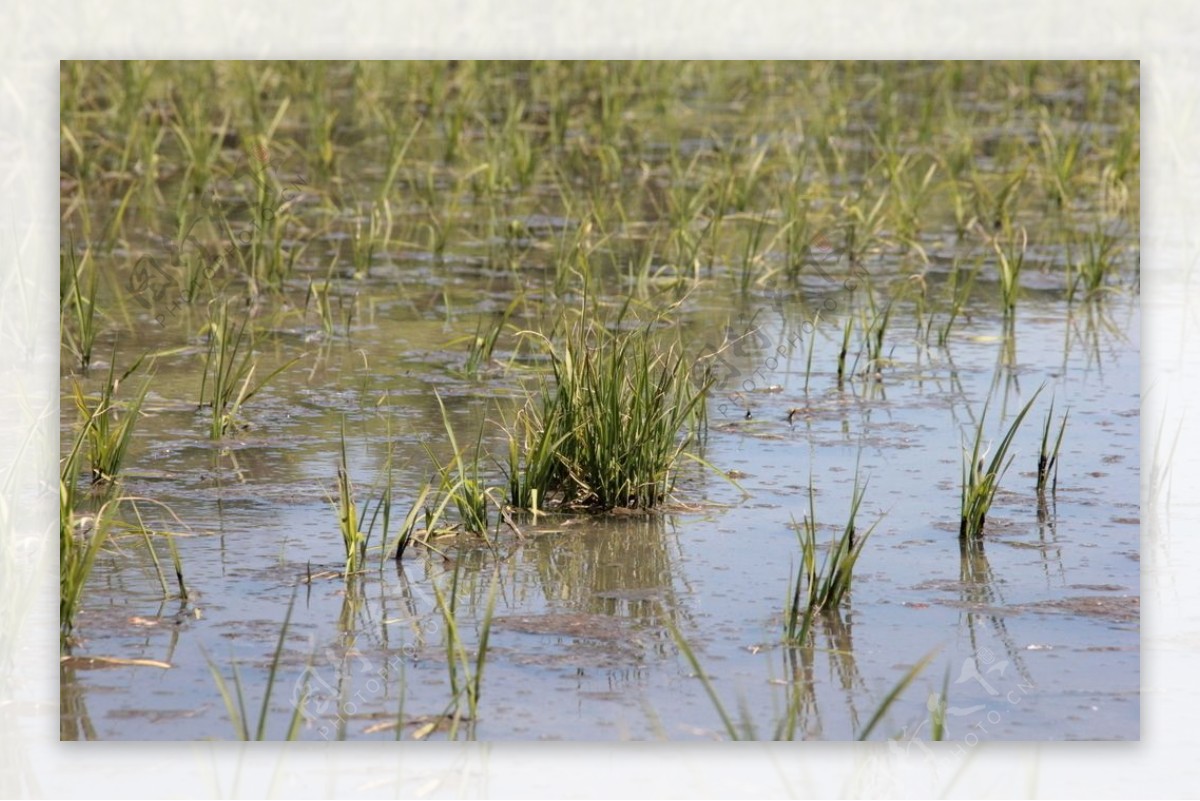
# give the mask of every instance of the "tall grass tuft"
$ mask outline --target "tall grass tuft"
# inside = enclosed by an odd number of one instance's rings
[[[1016,416],[1003,437],[996,445],[990,460],[985,461],[986,452],[983,446],[983,432],[988,408],[985,404],[975,431],[974,441],[969,452],[964,447],[963,473],[961,501],[960,539],[974,540],[982,536],[984,522],[998,488],[999,482],[1013,459],[1007,454],[1020,425],[1040,392],[1040,387]]]
[[[525,503],[536,489],[540,499],[555,491],[565,504],[602,509],[621,507],[653,508],[673,489],[675,467],[692,440],[705,426],[705,395],[715,379],[707,369],[697,376],[678,344],[660,350],[650,325],[624,330],[610,330],[587,316],[572,327],[559,347],[550,348],[556,387],[543,389],[542,407],[526,406],[533,428],[516,444],[510,439],[510,497]],[[523,448],[524,462],[513,456]]]

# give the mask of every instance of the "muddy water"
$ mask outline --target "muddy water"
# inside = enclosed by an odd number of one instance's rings
[[[436,595],[452,600],[471,659],[490,604],[494,608],[477,719],[462,720],[456,735],[492,739],[712,738],[726,735],[717,710],[672,636],[685,638],[742,735],[772,738],[792,707],[797,738],[854,738],[907,669],[929,653],[933,661],[891,709],[875,735],[928,738],[931,716],[927,701],[948,675],[947,739],[1137,739],[1139,731],[1139,323],[1137,295],[1115,294],[1094,307],[1069,306],[1060,293],[1031,286],[1018,309],[1015,338],[1006,336],[989,287],[981,287],[944,349],[918,344],[914,309],[899,302],[889,334],[890,362],[875,376],[855,377],[839,387],[833,370],[842,326],[835,316],[805,334],[820,287],[766,294],[741,302],[700,294],[681,323],[693,343],[752,332],[727,352],[712,401],[705,460],[736,477],[738,487],[694,464],[683,468],[675,501],[662,515],[519,517],[520,534],[502,525],[487,544],[465,537],[410,550],[401,563],[378,559],[352,582],[339,577],[341,544],[331,500],[343,418],[352,475],[365,497],[392,449],[397,499],[405,509],[432,470],[426,444],[442,459],[448,454],[436,391],[460,437],[511,410],[525,380],[519,372],[492,371],[481,380],[462,377],[464,347],[447,345],[507,302],[493,284],[456,279],[456,299],[397,296],[384,272],[361,286],[351,333],[324,337],[313,320],[263,315],[258,349],[264,366],[302,358],[246,406],[247,430],[214,444],[194,403],[199,387],[200,319],[184,309],[163,331],[147,325],[134,348],[184,342],[188,348],[160,357],[124,491],[165,502],[186,528],[145,504],[143,513],[160,527],[177,531],[189,596],[165,599],[144,541],[126,538],[100,559],[88,588],[75,655],[151,660],[135,666],[69,658],[62,666],[63,738],[138,739],[230,738],[236,735],[209,669],[212,664],[232,683],[235,664],[254,726],[285,617],[290,613],[266,724],[266,737],[281,737],[298,705],[302,739],[440,737],[451,694],[446,626]],[[817,625],[817,649],[795,650],[779,645],[783,605],[799,554],[793,523],[806,515],[810,475],[821,534],[832,539],[845,521],[857,467],[867,487],[858,527],[874,526],[858,568],[850,604]],[[961,444],[992,393],[986,430],[999,439],[1001,411],[1011,415],[1041,386],[1041,396],[1014,444],[1015,457],[989,518],[984,548],[963,554],[957,538]],[[1054,498],[1039,507],[1033,488],[1041,424],[1051,398],[1070,414]]]

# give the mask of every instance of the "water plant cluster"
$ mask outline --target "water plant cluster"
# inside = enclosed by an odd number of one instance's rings
[[[704,459],[710,397],[727,387],[730,332],[697,331],[687,317],[708,292],[750,309],[781,297],[814,326],[806,353],[805,394],[826,376],[842,394],[885,381],[898,351],[948,352],[974,315],[992,314],[1010,344],[1019,327],[1023,298],[1049,285],[1090,321],[1113,293],[1138,291],[1139,131],[1137,63],[262,62],[68,62],[62,62],[60,299],[65,436],[61,479],[62,633],[72,635],[89,573],[115,530],[144,540],[157,566],[152,533],[119,485],[143,414],[162,397],[149,364],[184,359],[195,373],[196,428],[219,449],[255,426],[254,406],[276,381],[319,374],[340,355],[357,359],[355,336],[389,308],[436,309],[451,345],[462,359],[445,370],[452,394],[495,400],[482,424],[466,430],[442,389],[423,481],[400,492],[390,452],[367,491],[348,454],[345,416],[329,457],[331,529],[339,532],[348,594],[362,571],[465,532],[486,545],[541,513],[645,512],[675,501],[685,467],[718,470]],[[783,609],[783,643],[811,651],[816,619],[835,617],[852,592],[854,569],[874,525],[858,528],[866,477],[855,483],[844,527],[831,543],[820,543],[812,479],[799,532],[799,560]],[[964,435],[960,507],[946,506],[963,542],[978,546],[1019,427],[1039,395],[1033,394],[989,447],[986,398],[977,425]],[[470,651],[457,610],[457,573],[445,596],[435,583],[453,700],[443,715],[456,727],[479,716],[494,586]],[[1036,467],[1038,499],[1053,496],[1067,416],[1054,434],[1049,405]],[[263,736],[270,689],[255,729],[249,722],[237,672],[233,689],[213,668],[239,737]],[[455,287],[467,274],[504,300],[489,312],[465,300]],[[382,391],[374,402],[391,435],[395,400]],[[182,596],[187,593],[173,537],[167,536]],[[680,652],[705,676],[679,632]],[[721,711],[729,736],[747,734]],[[899,315],[913,315],[903,337],[896,333]]]

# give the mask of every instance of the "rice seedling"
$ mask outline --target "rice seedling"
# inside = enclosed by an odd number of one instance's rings
[[[332,336],[334,331],[334,321],[330,301],[331,279],[327,279],[321,282],[310,280],[306,291],[304,312],[307,319],[308,308],[311,303],[315,305],[318,318],[320,319],[322,331],[326,337]]]
[[[388,540],[393,510],[393,454],[389,452],[378,478],[360,507],[354,484],[351,478],[345,438],[345,420],[343,416],[341,424],[339,459],[335,494],[330,494],[330,504],[336,511],[346,559],[345,575],[348,579],[365,568],[369,544],[378,524],[380,528],[380,566],[391,552],[399,560],[415,535],[418,516],[432,490],[432,486],[428,483],[423,486],[392,541]],[[445,505],[444,501],[435,514],[426,509],[426,530],[431,532]],[[387,439],[391,441],[390,424]]]
[[[894,298],[889,300],[881,310],[876,304],[873,292],[868,291],[867,295],[869,300],[871,316],[869,321],[866,317],[866,310],[863,311],[863,328],[868,360],[865,370],[869,374],[878,374],[887,361],[884,355],[884,341],[894,302]]]
[[[63,478],[60,482],[60,643],[65,646],[70,640],[75,628],[76,616],[82,602],[83,592],[96,560],[108,538],[108,531],[111,521],[112,507],[117,501],[111,500],[101,505],[93,516],[77,517],[74,510],[74,492]]]
[[[427,203],[427,220],[423,226],[426,233],[426,247],[439,262],[443,259],[451,242],[455,239],[459,225],[460,208],[460,189],[456,186],[453,190],[439,191],[436,187],[436,180],[431,166],[426,179],[431,186],[430,195],[438,200]]]
[[[186,163],[181,183],[186,190],[186,196],[200,197],[207,189],[224,140],[230,128],[232,112],[226,109],[221,123],[212,129],[200,98],[193,94],[172,99],[175,120],[169,125]]]
[[[361,280],[367,276],[376,253],[381,248],[386,249],[388,243],[384,237],[385,222],[383,214],[379,208],[371,208],[365,230],[362,218],[356,218],[351,238],[352,262],[355,279]]]
[[[809,336],[808,350],[805,363],[804,390],[806,396],[809,392],[810,382],[812,370],[812,365],[816,339],[816,334],[817,328],[820,322],[820,313],[819,311],[813,316],[811,332]]]
[[[568,478],[558,450],[571,432],[563,431],[559,418],[559,406],[551,399],[544,397],[540,413],[529,405],[518,411],[512,426],[505,426],[507,435],[507,467],[503,469],[508,485],[508,503],[515,508],[538,512],[540,504],[546,501],[546,495],[560,487]],[[559,434],[556,439],[550,432]]]
[[[80,518],[76,516],[78,478],[83,447],[91,422],[89,416],[84,422],[60,468],[60,643],[65,646],[74,630],[76,616],[82,599],[83,591],[99,553],[107,539],[111,501],[103,503],[91,518]]]
[[[267,739],[267,727],[270,716],[270,702],[285,647],[286,639],[295,603],[295,592],[293,592],[280,631],[269,668],[262,700],[256,722],[251,720],[248,713],[242,679],[236,661],[231,665],[232,682],[228,682],[215,663],[206,655],[208,666],[223,702],[237,738],[242,741],[262,741]],[[301,690],[299,700],[293,699],[293,710],[282,739],[290,741],[298,738],[307,696],[307,684],[311,670],[305,670],[305,683]]]
[[[150,378],[144,382],[140,391],[133,399],[125,404],[122,415],[117,414],[118,406],[114,399],[118,387],[142,365],[145,355],[141,356],[119,378],[115,378],[116,353],[115,348],[106,382],[94,404],[84,394],[77,382],[74,387],[74,400],[85,422],[84,429],[89,448],[92,484],[111,489],[116,480],[132,439],[133,430],[140,414],[140,410],[150,386]]]
[[[345,572],[347,576],[357,573],[365,561],[369,535],[361,530],[358,510],[352,481],[350,477],[345,442],[345,421],[343,416],[340,441],[340,460],[337,471],[337,496],[335,504],[338,514],[339,528],[344,546],[345,560]],[[386,537],[387,522],[390,511],[390,494],[391,488],[390,483],[381,502],[381,506],[386,500],[384,527]]]
[[[948,706],[948,691],[950,680],[950,671],[948,666],[943,677],[941,692],[936,696],[936,702],[931,698],[927,705],[931,713],[931,719],[930,740],[936,742],[944,741],[947,733],[946,726],[946,714]]]
[[[764,245],[763,241],[771,220],[771,214],[756,215],[751,221],[751,229],[745,240],[741,261],[742,267],[739,284],[739,291],[744,295],[748,293],[764,261],[766,254],[772,251],[778,241],[786,232],[781,229],[776,231],[775,235]]]
[[[390,543],[386,541],[387,528],[385,523],[384,532],[385,542],[381,557],[381,567],[388,554],[392,554],[397,562],[401,561],[407,548],[417,535],[416,527],[419,517],[423,510],[426,537],[433,532],[450,498],[445,496],[436,510],[432,510],[425,504],[433,491],[433,485],[427,481],[419,491],[395,537]]]
[[[479,377],[484,368],[491,363],[493,353],[499,338],[520,299],[513,300],[502,314],[495,315],[486,328],[482,319],[478,323],[474,335],[464,338],[469,343],[466,363],[462,371],[466,377],[474,379]]]
[[[989,184],[989,179],[972,167],[971,182],[975,206],[975,214],[976,224],[982,226],[990,223],[993,229],[999,231],[1010,231],[1014,212],[1014,199],[1019,196],[1018,189],[1027,176],[1027,167],[1023,167],[1006,176],[1002,174],[996,178],[1001,182],[999,189],[993,192]]]
[[[839,205],[843,213],[842,228],[844,252],[852,265],[857,265],[882,236],[882,228],[885,221],[886,204],[891,190],[886,186],[880,191],[874,203],[868,206],[867,190],[865,186],[855,197],[843,197]]]
[[[255,383],[254,375],[257,370],[257,360],[254,355],[253,332],[247,334],[248,316],[236,321],[231,318],[227,303],[222,303],[216,317],[207,323],[208,346],[201,378],[199,408],[209,407],[211,413],[209,433],[212,439],[218,439],[241,426],[240,412],[242,405],[252,398],[272,379],[299,361],[301,357],[292,358]]]
[[[980,270],[980,264],[966,274],[965,281],[962,277],[963,271],[957,260],[947,285],[950,294],[949,305],[950,306],[946,321],[938,331],[938,346],[945,348],[951,331],[955,322],[962,313],[970,296],[975,279]]]
[[[132,510],[137,522],[136,530],[141,534],[154,566],[164,600],[171,597],[169,586],[151,536],[152,532],[144,523],[137,501],[144,499],[125,498]],[[170,532],[157,532],[166,539],[178,588],[178,598],[185,601],[189,598],[183,574],[182,562],[175,539],[176,535]],[[162,506],[174,517],[174,513],[164,505],[153,502],[157,505]]]
[[[422,126],[423,120],[418,118],[402,140],[399,127],[394,117],[386,110],[381,110],[379,116],[386,133],[388,157],[386,161],[387,169],[377,194],[377,200],[387,208],[389,198],[412,143]]]
[[[1020,287],[1019,281],[1021,272],[1024,266],[1025,256],[1028,243],[1026,230],[1022,227],[1016,230],[1009,230],[1004,233],[1004,242],[1001,241],[1001,235],[991,237],[980,229],[996,254],[997,260],[997,268],[1000,282],[1002,305],[1006,316],[1012,315],[1015,309]]]
[[[842,340],[837,359],[837,385],[840,390],[843,385],[846,372],[846,359],[848,354],[851,335],[854,328],[854,319],[852,315],[847,314],[844,321]]]
[[[703,669],[691,648],[668,615],[666,619],[668,628],[678,648],[688,662],[712,703],[730,740],[734,741],[755,739],[751,722],[744,718],[742,728],[738,728],[722,703],[707,674]]]
[[[1080,158],[1084,138],[1078,134],[1060,137],[1051,127],[1046,119],[1039,123],[1038,132],[1042,158],[1041,176],[1047,193],[1059,208],[1067,207],[1073,195],[1073,176]]]
[[[789,585],[784,620],[784,638],[787,643],[807,645],[812,623],[817,614],[833,610],[841,604],[852,585],[854,567],[868,538],[878,521],[859,537],[856,528],[856,518],[867,486],[855,481],[851,496],[851,506],[841,535],[832,542],[820,567],[816,566],[818,550],[814,490],[810,476],[808,497],[809,509],[800,526],[795,524],[801,549],[801,564],[794,583]]]
[[[60,327],[64,342],[80,365],[80,369],[86,373],[90,364],[97,334],[96,303],[98,272],[92,260],[90,248],[85,249],[81,258],[76,252],[72,237],[60,256],[60,282],[67,282],[60,287],[60,305],[62,317],[66,317],[68,307],[72,310],[75,324],[74,330],[64,321]],[[80,284],[86,280],[86,287]]]
[[[1068,302],[1073,302],[1082,285],[1084,300],[1094,300],[1111,291],[1110,278],[1116,270],[1117,260],[1121,247],[1121,238],[1101,223],[1097,223],[1091,230],[1068,243],[1068,271],[1067,284]],[[1078,243],[1078,238],[1082,238],[1082,247]]]
[[[732,741],[757,740],[754,722],[749,711],[743,704],[740,708],[740,721],[736,723],[717,692],[710,678],[692,649],[670,617],[666,615],[666,625],[677,647],[700,682],[711,702],[727,737]],[[906,671],[877,706],[866,724],[857,733],[857,741],[866,741],[885,718],[888,712],[903,693],[924,670],[937,654],[935,649],[919,659]],[[794,738],[798,728],[798,720],[804,709],[796,694],[804,691],[797,688],[788,690],[792,693],[782,717],[774,723],[775,740],[789,740]],[[939,718],[935,712],[931,739],[938,740],[944,738],[944,717]],[[941,699],[946,698],[944,685]]]
[[[1050,437],[1054,405],[1052,400],[1044,422],[1037,469],[1036,490],[1039,495],[1043,494],[1049,481],[1052,494],[1056,494],[1057,484],[1057,474],[1058,458],[1067,421],[1069,415],[1069,411],[1063,414],[1057,435],[1051,446]]]
[[[960,539],[973,542],[982,536],[985,520],[999,486],[999,482],[1012,460],[1008,453],[1021,423],[1041,391],[1040,387],[1016,415],[1000,441],[995,446],[990,460],[985,461],[986,452],[983,446],[984,430],[989,402],[985,403],[976,427],[972,446],[968,452],[964,445],[960,529]]]
[[[482,428],[476,441],[472,458],[468,461],[464,450],[460,449],[440,394],[434,393],[442,414],[443,424],[453,452],[450,464],[442,465],[430,449],[426,448],[438,471],[441,491],[455,503],[462,525],[469,531],[484,535],[489,527],[489,505],[492,501],[488,489],[481,479],[480,464],[482,441]]]

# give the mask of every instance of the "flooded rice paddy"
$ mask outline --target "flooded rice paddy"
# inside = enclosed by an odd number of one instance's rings
[[[63,156],[64,275],[100,275],[90,302],[64,278],[61,427],[64,458],[82,426],[74,392],[93,393],[149,353],[117,389],[120,401],[147,387],[114,494],[112,528],[89,573],[60,666],[63,739],[565,739],[894,738],[907,749],[926,739],[1137,739],[1139,735],[1139,320],[1136,168],[1113,183],[1130,103],[1136,127],[1137,79],[1112,64],[1049,68],[1029,79],[1018,65],[973,65],[955,80],[954,65],[629,67],[401,66],[381,77],[358,65],[190,66],[64,65],[64,120],[80,148]],[[710,380],[706,423],[674,467],[674,488],[656,509],[511,508],[505,501],[508,430],[551,366],[532,331],[554,339],[562,315],[626,305],[671,337]],[[812,515],[821,551],[843,531],[857,486],[864,496],[854,524],[863,544],[846,600],[814,617],[807,641],[784,643],[785,615],[803,558],[797,532]],[[453,455],[448,428],[492,488],[487,532],[466,531],[450,502],[445,523],[392,559],[393,537],[426,484]],[[225,304],[253,335],[254,391],[214,439],[212,409],[199,402],[212,357],[210,323]],[[980,539],[959,536],[964,459],[978,430],[988,459],[1028,402]],[[336,487],[343,457],[370,538],[364,567],[347,573]],[[87,537],[104,513],[83,469],[66,536]],[[1067,414],[1052,487],[1035,491],[1045,423],[1052,439]],[[80,308],[98,310],[97,334],[84,370]],[[213,148],[206,162],[180,145],[191,124]],[[387,536],[371,508],[389,486],[393,504]],[[1009,307],[1004,260],[1023,260]],[[1050,157],[1075,140],[1073,166]],[[1103,261],[1097,285],[1080,263]],[[222,91],[239,98],[221,113]]]

